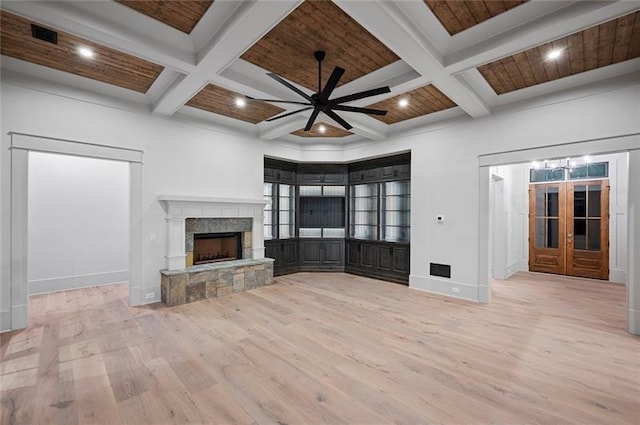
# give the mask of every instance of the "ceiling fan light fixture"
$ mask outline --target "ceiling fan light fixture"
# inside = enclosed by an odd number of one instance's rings
[[[326,132],[326,127],[324,125],[320,124],[318,127],[318,131],[323,134]]]
[[[409,104],[409,100],[405,98],[403,98],[398,101],[398,105],[402,108],[406,108]]]
[[[306,107],[272,117],[266,120],[270,122],[290,116],[304,111],[313,110],[303,130],[310,131],[321,111],[348,131],[353,127],[334,111],[342,111],[378,115],[385,115],[388,111],[352,106],[342,104],[391,92],[390,88],[386,86],[360,92],[349,95],[331,99],[330,97],[346,69],[336,66],[323,87],[321,79],[322,75],[322,62],[325,57],[325,52],[319,50],[314,52],[314,57],[318,63],[318,91],[311,96],[273,72],[266,73],[268,76],[301,96],[307,102],[270,99],[258,99],[248,96],[244,97],[250,101],[261,101],[302,105]]]

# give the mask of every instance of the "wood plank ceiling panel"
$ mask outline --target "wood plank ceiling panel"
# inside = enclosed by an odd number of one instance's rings
[[[491,0],[424,0],[424,2],[431,10],[449,33],[452,36],[522,4],[528,0],[515,0],[511,1]]]
[[[291,133],[293,135],[304,137],[345,137],[353,134],[352,132],[348,131],[341,127],[339,127],[323,122],[316,122],[309,131],[305,132],[302,128]],[[319,129],[321,124],[325,127],[325,131],[323,134]]]
[[[114,85],[142,93],[146,93],[163,69],[161,65],[155,64],[128,54],[120,52],[76,36],[57,30],[57,45],[32,37],[31,23],[49,29],[56,30],[7,12],[2,9],[1,14],[0,37],[0,48],[1,54],[7,56]],[[77,51],[81,46],[93,50],[95,56],[91,59],[80,56]]]
[[[454,107],[457,105],[438,89],[432,85],[427,85],[368,106],[368,108],[387,110],[386,116],[380,116],[370,115],[373,117],[388,124],[392,124]],[[399,103],[401,99],[406,99],[408,103],[406,107],[401,107]]]
[[[285,110],[269,103],[254,101],[250,102],[246,102],[245,106],[241,107],[235,104],[236,99],[240,98],[244,99],[244,95],[232,91],[216,85],[209,84],[186,103],[186,105],[229,117],[256,124],[276,115],[277,115]]]
[[[479,67],[479,71],[498,95],[602,67],[640,57],[640,12],[635,12],[576,33],[532,48]],[[557,49],[561,50],[561,56],[554,60],[547,58],[547,53]]]
[[[185,33],[189,34],[212,4],[214,0],[175,0],[171,1],[163,0],[116,0],[120,3],[139,12],[151,17],[163,23],[179,30]]]
[[[390,50],[331,1],[305,1],[241,56],[245,60],[316,92],[318,88],[317,62],[312,55],[315,50],[325,50],[326,57],[322,64],[322,84],[324,85],[336,65],[346,69],[339,86],[399,60],[398,56]]]

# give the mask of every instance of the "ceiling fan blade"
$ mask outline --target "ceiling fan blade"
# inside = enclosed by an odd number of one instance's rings
[[[313,108],[312,106],[308,106],[310,107],[303,108],[290,112],[264,120],[268,122],[280,119],[294,114],[308,110]]]
[[[327,115],[342,126],[347,130],[353,129],[352,128],[352,126],[334,112],[331,110],[327,109],[323,112]]]
[[[315,108],[313,113],[311,115],[304,129],[304,131],[309,131],[313,125],[320,111],[320,109],[319,108]]]
[[[329,107],[334,110],[362,113],[373,115],[386,115],[387,111],[374,109],[355,107],[344,105],[330,105]]]
[[[319,99],[324,102],[328,101],[329,97],[337,85],[340,79],[345,71],[344,69],[336,66],[333,71],[328,80],[321,94],[320,95]]]
[[[309,105],[309,103],[293,101],[289,101],[272,99],[266,99],[254,98],[250,96],[245,95],[245,98],[250,101],[258,101],[276,103],[296,104],[301,105]]]
[[[360,99],[390,92],[390,87],[386,86],[385,87],[381,87],[374,89],[369,90],[356,93],[338,98],[330,100],[329,103],[333,105],[343,103]]]
[[[310,102],[312,102],[312,101],[311,97],[302,91],[276,74],[274,73],[267,73],[268,76],[279,82],[300,95],[301,96]]]

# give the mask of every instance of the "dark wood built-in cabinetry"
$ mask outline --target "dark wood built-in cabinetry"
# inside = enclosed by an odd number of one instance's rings
[[[265,213],[265,256],[275,259],[274,274],[279,275],[301,271],[343,271],[408,284],[410,248],[409,242],[410,222],[410,153],[387,157],[345,164],[294,163],[265,158],[265,199],[269,201]]]
[[[407,283],[409,271],[409,244],[392,243],[377,241],[364,241],[351,239],[346,241],[346,266],[345,271],[350,273],[383,279],[401,283]]]

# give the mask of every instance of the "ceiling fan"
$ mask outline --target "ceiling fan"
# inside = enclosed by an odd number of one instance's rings
[[[303,108],[267,119],[266,121],[273,121],[305,111],[314,109],[303,131],[309,131],[313,125],[320,112],[323,112],[347,130],[351,130],[352,126],[333,111],[344,111],[362,113],[374,115],[386,115],[387,111],[343,105],[342,104],[348,102],[390,92],[390,88],[387,86],[364,91],[330,100],[330,96],[337,85],[345,70],[336,66],[333,71],[323,89],[321,79],[321,64],[325,57],[325,51],[315,51],[314,56],[318,63],[318,92],[311,95],[307,94],[282,78],[278,75],[274,73],[267,73],[267,75],[295,92],[308,102],[291,101],[268,99],[259,99],[248,96],[244,96],[251,101],[260,101],[304,105]]]

